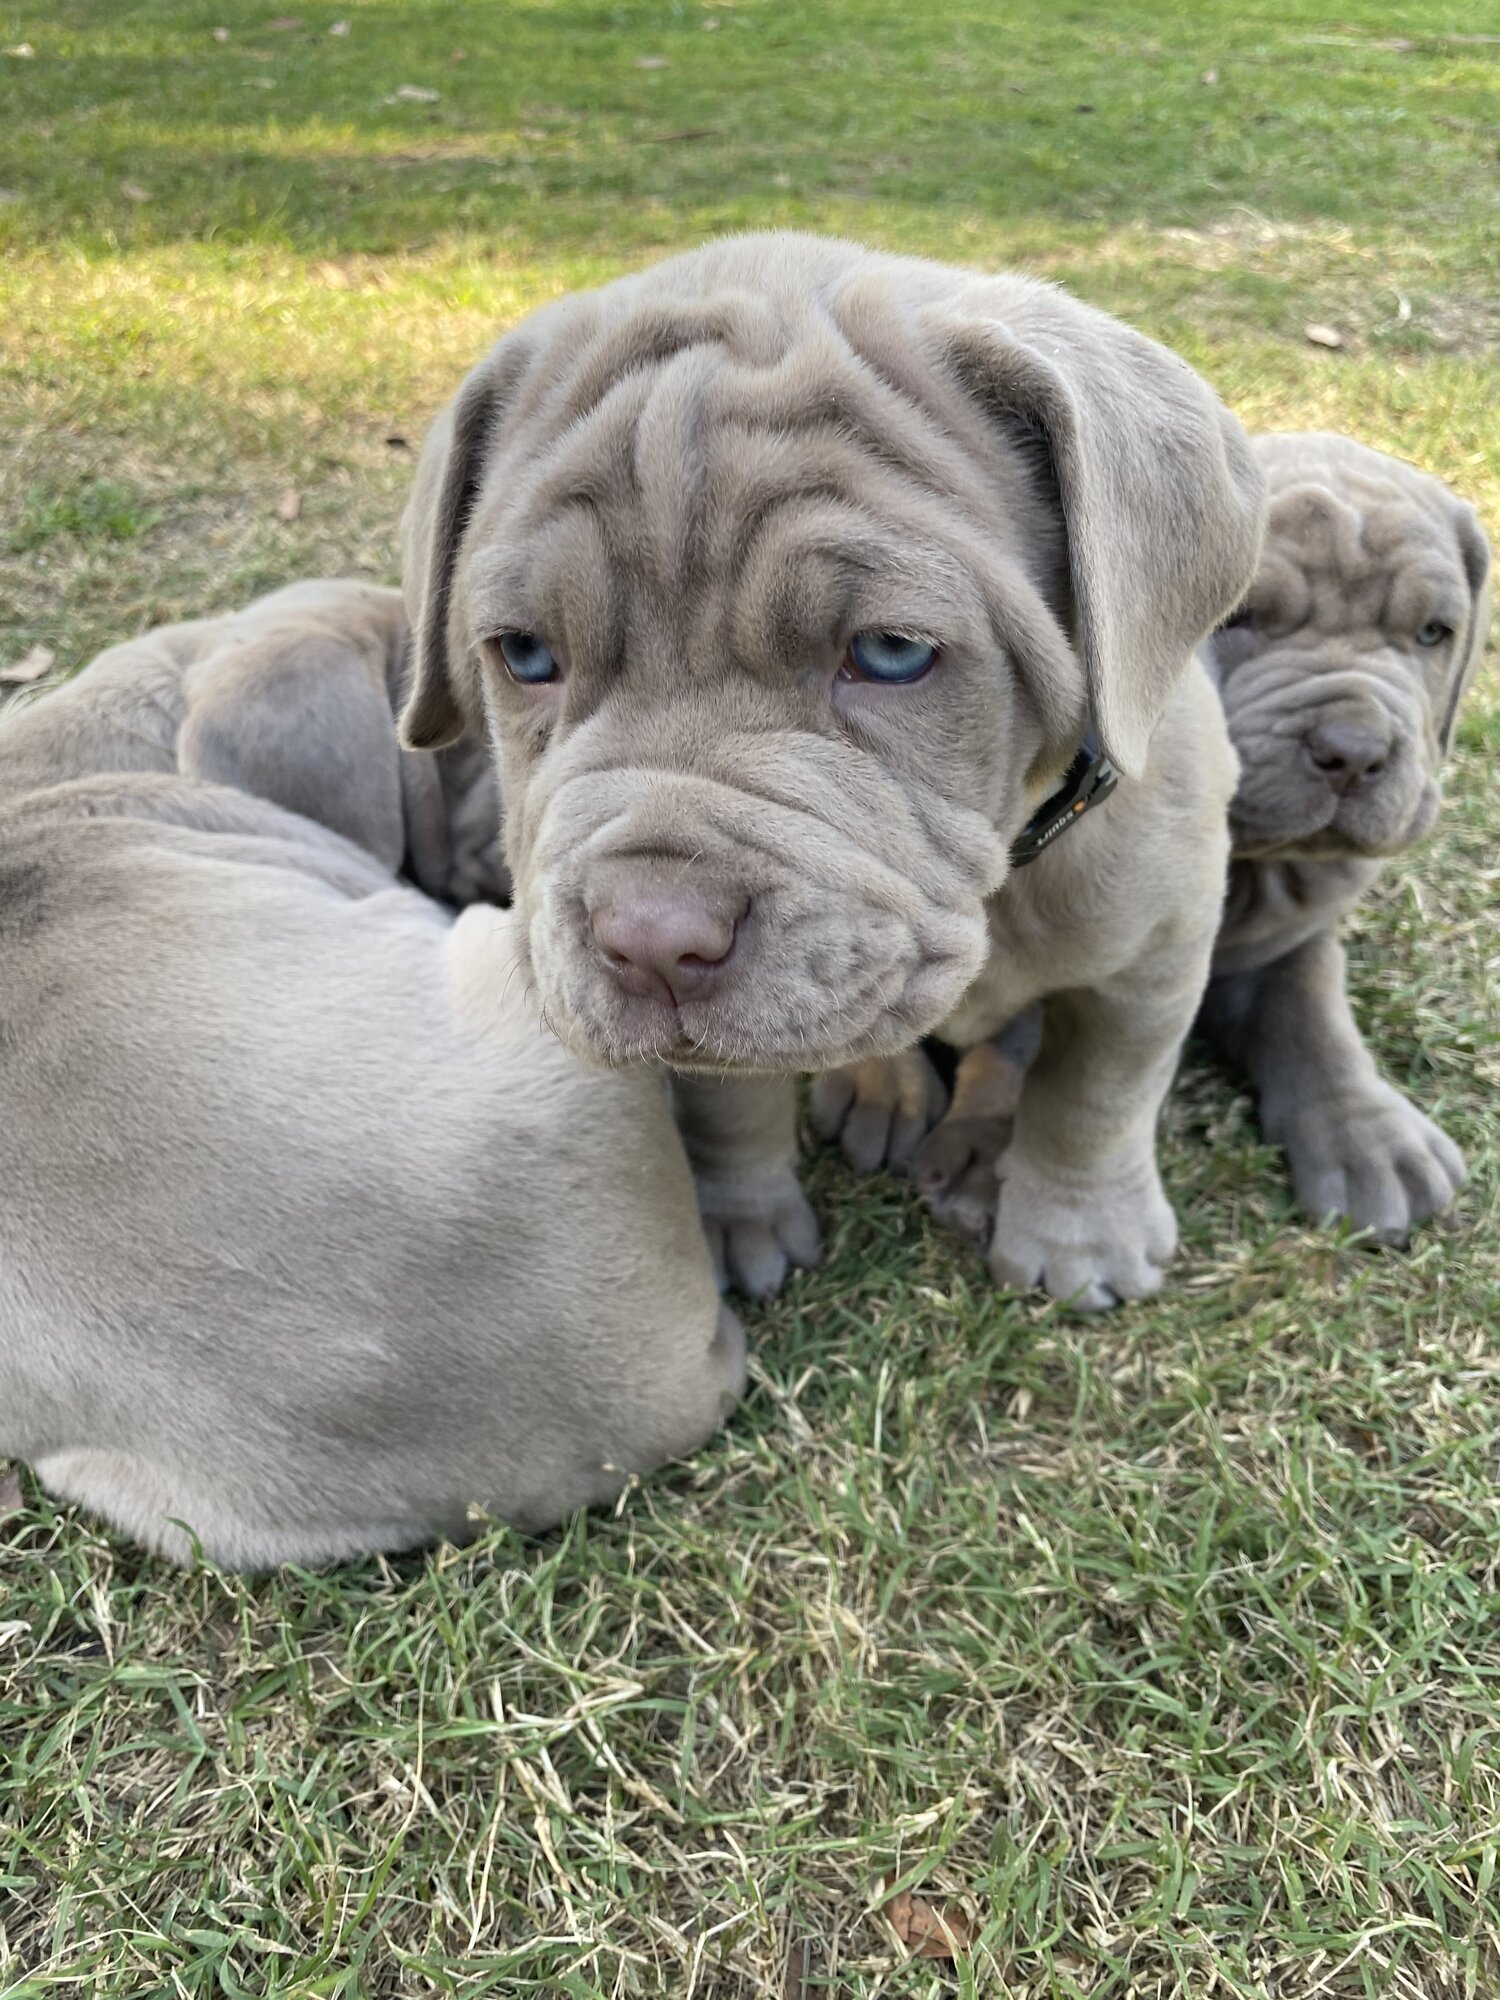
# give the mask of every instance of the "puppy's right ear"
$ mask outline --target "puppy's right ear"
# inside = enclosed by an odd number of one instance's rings
[[[526,363],[526,349],[512,336],[501,341],[467,378],[454,402],[436,420],[423,448],[411,497],[403,514],[400,530],[403,588],[412,636],[411,687],[400,720],[400,740],[408,750],[436,750],[455,741],[464,733],[466,718],[459,680],[472,669],[461,635],[455,632],[452,580],[459,548],[481,490],[485,469],[506,405]]]
[[[1457,500],[1454,527],[1471,594],[1470,620],[1463,641],[1463,654],[1456,666],[1456,674],[1441,730],[1440,749],[1445,758],[1452,751],[1461,703],[1479,671],[1488,638],[1490,620],[1491,548],[1476,511],[1468,502]]]

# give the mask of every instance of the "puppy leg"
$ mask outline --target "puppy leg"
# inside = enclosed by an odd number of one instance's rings
[[[911,1173],[925,1201],[940,1222],[981,1244],[988,1243],[994,1230],[999,1192],[996,1165],[1009,1142],[1026,1075],[1041,1046],[1042,1009],[1033,1005],[996,1036],[966,1051],[958,1064],[949,1111],[915,1151]]]
[[[1348,1005],[1343,948],[1330,933],[1321,933],[1263,969],[1213,980],[1206,994],[1199,1022],[1226,1058],[1246,1074],[1256,1092],[1262,1128],[1286,1152],[1297,1197],[1315,1222],[1344,1217],[1382,1243],[1404,1245],[1415,1225],[1449,1206],[1463,1180],[1466,1166],[1457,1145],[1396,1089],[1381,1079]]]
[[[752,1297],[769,1298],[779,1291],[790,1267],[815,1265],[819,1252],[818,1225],[797,1178],[796,1085],[790,1077],[754,1076],[709,1077],[673,1074],[672,1091],[678,1125],[695,1177],[701,1217],[721,1286],[731,1285]]]
[[[1155,1160],[1155,1123],[1202,992],[1202,961],[1192,978],[1154,982],[1142,968],[1101,987],[1061,993],[1046,1000],[1041,1051],[1021,1090],[1013,1137],[999,1164],[1000,1204],[989,1260],[997,1282],[1018,1289],[1037,1287],[1081,1310],[1101,1310],[1157,1290],[1177,1242],[1175,1218],[1162,1188]],[[1152,954],[1150,971],[1160,971],[1163,954]]]
[[[944,1110],[948,1096],[936,1069],[921,1049],[913,1047],[888,1058],[871,1059],[816,1076],[811,1088],[811,1119],[816,1136],[827,1143],[837,1138],[848,1163],[860,1173],[905,1165]]]

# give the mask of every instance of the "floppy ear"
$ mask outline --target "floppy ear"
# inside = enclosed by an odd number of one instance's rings
[[[1263,477],[1239,424],[1191,369],[1152,341],[1058,292],[1030,285],[1005,302],[1004,316],[959,319],[946,313],[948,354],[967,391],[1023,450],[1039,450],[1050,464],[1066,535],[1075,631],[1104,751],[1123,773],[1137,776],[1144,768],[1151,734],[1195,646],[1243,599],[1259,560],[1265,513]]]
[[[1476,511],[1466,502],[1457,503],[1455,529],[1471,593],[1471,615],[1465,638],[1465,655],[1459,667],[1442,726],[1440,748],[1445,758],[1451,751],[1463,698],[1478,672],[1487,643],[1490,619],[1491,549]]]
[[[525,350],[511,337],[501,341],[465,380],[455,401],[437,418],[424,445],[412,493],[401,521],[403,589],[412,632],[413,661],[410,691],[400,719],[400,742],[409,750],[439,749],[463,734],[466,719],[455,682],[470,666],[466,658],[454,658],[452,578],[459,547],[481,490],[485,464],[506,404],[526,360]]]

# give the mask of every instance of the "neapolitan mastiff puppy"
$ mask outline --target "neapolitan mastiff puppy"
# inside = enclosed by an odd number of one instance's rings
[[[1235,764],[1197,643],[1245,593],[1260,547],[1263,483],[1242,432],[1197,375],[1159,347],[1047,285],[878,255],[849,244],[788,235],[730,239],[543,310],[497,344],[430,435],[404,526],[404,577],[417,651],[404,740],[429,748],[484,727],[498,750],[524,957],[549,1022],[575,1051],[609,1065],[670,1064],[705,1218],[731,1279],[764,1294],[816,1250],[815,1228],[796,1181],[793,1077],[903,1048],[931,1030],[971,1045],[1041,998],[1049,1030],[1018,1110],[991,1264],[999,1278],[1100,1308],[1157,1287],[1177,1234],[1155,1163],[1154,1121],[1203,989],[1221,896]],[[1121,775],[1106,809],[1068,820],[1107,788],[1110,765]]]
[[[1464,1175],[1454,1142],[1379,1074],[1349,1010],[1338,926],[1391,858],[1431,831],[1462,697],[1478,668],[1488,633],[1489,546],[1473,509],[1434,478],[1352,440],[1328,434],[1289,434],[1254,439],[1272,494],[1266,552],[1248,597],[1205,647],[1242,769],[1230,816],[1234,861],[1200,1027],[1254,1087],[1264,1131],[1286,1150],[1297,1195],[1312,1219],[1342,1218],[1392,1244],[1451,1202]],[[938,1214],[971,1234],[983,1234],[995,1212],[995,1168],[1042,1025],[1030,1014],[960,1064],[950,1114],[918,1145],[941,1089],[921,1056],[841,1079],[825,1090],[821,1122],[863,1166],[905,1157]]]
[[[469,1506],[536,1528],[703,1442],[743,1388],[743,1334],[719,1301],[686,1162],[659,1082],[584,1071],[533,1018],[508,912],[440,903],[497,888],[492,775],[463,749],[447,771],[398,754],[391,700],[398,695],[406,626],[398,594],[355,584],[306,584],[276,594],[238,616],[167,628],[105,654],[70,685],[0,719],[0,1453],[29,1460],[45,1484],[179,1560],[198,1542],[218,1562],[249,1568],[341,1558],[466,1533]],[[404,856],[434,895],[395,879]]]

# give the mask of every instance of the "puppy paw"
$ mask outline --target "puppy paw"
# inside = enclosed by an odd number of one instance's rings
[[[820,1246],[817,1221],[793,1171],[789,1169],[733,1180],[696,1178],[700,1215],[721,1290],[732,1288],[754,1299],[770,1299],[780,1292],[791,1267],[810,1268],[818,1262]]]
[[[888,1058],[874,1059],[823,1074],[814,1079],[811,1094],[811,1118],[815,1134],[825,1142],[837,1139],[849,1164],[861,1173],[908,1164],[922,1139],[943,1114],[947,1099],[943,1083],[925,1053],[913,1047]]]
[[[1071,1185],[1052,1179],[1012,1149],[1000,1162],[1000,1206],[989,1255],[990,1270],[999,1285],[1018,1290],[1038,1289],[1080,1311],[1106,1311],[1125,1300],[1146,1297],[1158,1290],[1177,1243],[1176,1221],[1153,1168],[1125,1183]]]
[[[1297,1195],[1305,1211],[1317,1222],[1345,1219],[1383,1245],[1404,1246],[1417,1224],[1448,1207],[1465,1178],[1465,1159],[1456,1144],[1394,1087],[1381,1083],[1354,1100],[1332,1107],[1310,1107],[1289,1117],[1279,1135],[1286,1150]]]
[[[965,1117],[950,1112],[917,1147],[911,1163],[911,1176],[927,1207],[939,1222],[982,1245],[989,1243],[994,1230],[999,1191],[996,1166],[1009,1141],[1013,1120],[1006,1118]]]

